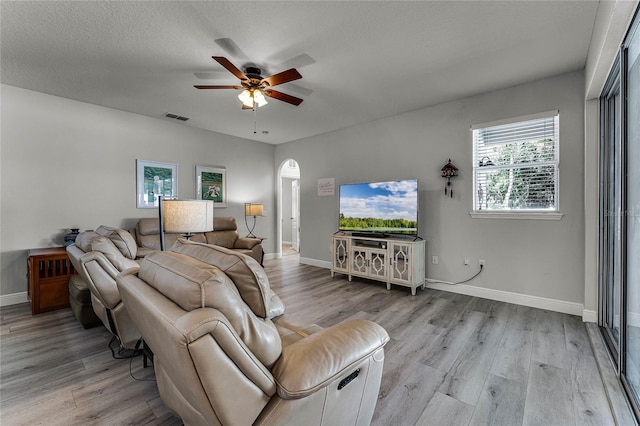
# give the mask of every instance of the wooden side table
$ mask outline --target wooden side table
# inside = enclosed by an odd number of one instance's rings
[[[28,251],[28,268],[27,277],[29,286],[28,289],[28,295],[31,302],[32,310],[33,315],[40,313],[59,309],[69,307],[69,294],[68,283],[70,278],[75,272],[64,247],[54,247],[50,248],[32,249]]]

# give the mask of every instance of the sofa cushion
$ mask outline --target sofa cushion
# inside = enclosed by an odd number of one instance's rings
[[[136,271],[138,267],[138,263],[122,255],[122,254],[112,240],[104,236],[99,235],[91,240],[91,251],[99,252],[103,254],[116,269],[121,272],[131,268]]]
[[[97,228],[95,232],[110,239],[122,254],[124,256],[129,259],[135,259],[137,252],[137,243],[131,234],[127,231],[122,229],[102,225]]]
[[[230,249],[235,248],[235,244],[238,237],[237,231],[223,230],[225,231],[217,231],[209,232],[205,233],[206,239],[206,243],[223,247]]]
[[[98,236],[94,231],[83,231],[78,234],[75,241],[76,246],[84,252],[91,252],[91,240]]]
[[[235,217],[214,217],[214,231],[237,231],[237,225]]]
[[[175,252],[185,254],[217,267],[230,277],[237,288],[242,298],[255,314],[263,318],[269,318],[272,291],[271,293],[268,278],[263,268],[251,257],[223,247],[193,242],[179,239],[170,250]]]
[[[208,307],[217,309],[227,318],[242,340],[264,365],[269,366],[273,365],[281,353],[281,342],[276,326],[269,320],[261,319],[249,309],[243,300],[236,286],[229,276],[215,266],[185,254],[171,251],[159,251],[148,255],[142,261],[138,276],[147,283],[186,311]]]
[[[159,224],[159,218],[142,218],[138,220],[137,227],[137,231],[139,235],[156,235],[160,233]]]

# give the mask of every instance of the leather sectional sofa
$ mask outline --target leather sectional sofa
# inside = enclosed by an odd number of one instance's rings
[[[101,225],[94,231],[84,231],[77,236],[74,244],[67,247],[69,258],[79,274],[71,279],[69,284],[70,304],[75,316],[83,326],[90,327],[101,322],[115,336],[119,338],[121,346],[126,349],[132,349],[141,335],[131,324],[116,287],[115,276],[124,271],[137,271],[139,259],[160,249],[159,220],[155,218],[144,218],[139,220],[135,228],[128,231],[113,227]],[[219,217],[214,219],[214,231],[194,235],[193,240],[219,245],[250,256],[261,263],[264,255],[260,239],[239,237],[235,217]],[[165,245],[168,249],[176,242],[180,234],[165,233]]]
[[[140,331],[146,344],[154,353],[153,362],[160,395],[165,404],[188,425],[239,424],[279,425],[287,424],[324,425],[365,425],[370,423],[376,403],[382,374],[384,349],[389,337],[384,329],[369,320],[348,320],[326,329],[313,324],[304,325],[284,315],[284,305],[271,289],[265,271],[254,259],[224,248],[180,239],[169,250],[150,253],[141,260],[138,273],[120,274],[117,278],[117,286],[133,322]]]

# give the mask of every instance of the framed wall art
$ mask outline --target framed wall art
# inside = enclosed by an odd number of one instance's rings
[[[136,159],[136,174],[137,208],[158,208],[158,197],[173,198],[177,197],[177,164],[142,160]]]
[[[227,207],[226,186],[226,169],[224,168],[204,166],[196,166],[196,198],[203,200],[213,200],[215,207]]]

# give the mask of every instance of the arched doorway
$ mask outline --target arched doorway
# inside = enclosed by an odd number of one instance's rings
[[[299,253],[300,247],[300,219],[299,215],[300,209],[300,199],[299,195],[300,183],[300,168],[297,162],[292,159],[288,159],[282,162],[278,170],[277,199],[278,210],[277,225],[277,257],[289,254],[294,254]]]

